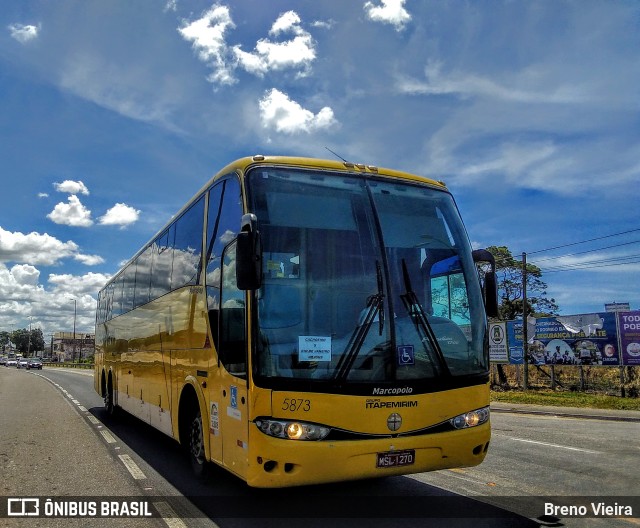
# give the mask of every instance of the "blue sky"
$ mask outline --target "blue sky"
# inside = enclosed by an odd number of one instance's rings
[[[0,155],[3,169],[0,215],[0,330],[37,326],[46,334],[72,328],[75,298],[78,330],[93,331],[96,292],[217,170],[238,157],[260,153],[330,157],[325,145],[349,160],[404,170],[446,181],[455,196],[474,246],[507,245],[515,255],[525,251],[543,269],[549,297],[555,298],[563,315],[603,311],[605,302],[625,301],[640,309],[640,4],[634,1],[506,1],[330,0],[276,1],[126,0],[3,0],[0,15]]]

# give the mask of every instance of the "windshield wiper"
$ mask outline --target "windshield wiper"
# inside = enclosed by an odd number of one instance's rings
[[[345,380],[352,368],[358,354],[374,321],[376,316],[378,316],[379,326],[379,335],[382,335],[384,327],[384,299],[382,273],[381,267],[378,261],[376,262],[377,288],[378,292],[368,297],[366,305],[367,309],[363,320],[354,330],[348,343],[344,353],[341,357],[334,372],[334,381],[341,382]]]
[[[407,268],[406,261],[402,258],[402,269],[405,288],[405,293],[400,296],[410,317],[416,326],[416,330],[419,335],[424,335],[421,340],[424,344],[428,341],[436,357],[438,364],[445,376],[452,376],[432,327],[416,294],[412,289],[409,274]]]

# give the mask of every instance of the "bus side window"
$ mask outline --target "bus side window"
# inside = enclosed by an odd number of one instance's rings
[[[205,280],[209,320],[213,341],[215,348],[219,350],[218,327],[218,320],[220,300],[220,264],[221,250],[216,242],[216,234],[220,219],[222,197],[225,181],[217,183],[213,188],[209,190],[208,197],[207,236],[206,242],[205,267]]]
[[[245,314],[245,292],[237,288],[236,281],[236,243],[235,241],[225,248],[223,256],[220,309],[219,340],[220,344],[219,353],[220,360],[229,372],[239,377],[246,377],[246,347]]]
[[[198,283],[201,262],[202,242],[202,226],[204,211],[204,195],[190,207],[175,223],[175,237],[171,278],[171,289],[174,290],[186,285],[193,285]]]
[[[235,176],[229,177],[216,183],[209,191],[209,200],[207,222],[207,234],[205,264],[206,268],[205,279],[209,320],[214,345],[219,355],[221,349],[220,342],[221,322],[220,322],[222,271],[222,256],[225,246],[234,239],[239,228],[242,211],[240,186]]]
[[[124,275],[122,272],[119,277],[115,280],[114,284],[113,305],[113,317],[123,314],[123,295]]]
[[[152,245],[152,265],[150,285],[150,299],[153,300],[162,296],[170,291],[171,272],[173,256],[173,251],[174,227],[172,226],[155,240]]]

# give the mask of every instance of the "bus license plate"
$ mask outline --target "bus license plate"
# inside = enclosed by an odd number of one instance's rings
[[[415,450],[405,450],[401,451],[394,451],[377,453],[377,460],[376,467],[381,468],[398,467],[412,465],[415,461]]]

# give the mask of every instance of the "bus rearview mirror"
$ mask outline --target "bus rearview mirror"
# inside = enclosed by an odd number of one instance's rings
[[[496,272],[495,258],[488,250],[482,249],[477,249],[472,252],[473,259],[475,263],[487,263],[490,265],[490,269],[484,273],[484,279],[483,290],[485,306],[485,310],[488,317],[498,317],[498,296]]]
[[[260,288],[262,280],[262,255],[260,239],[260,234],[256,231],[241,231],[237,237],[236,274],[237,287],[241,290],[255,290]]]

